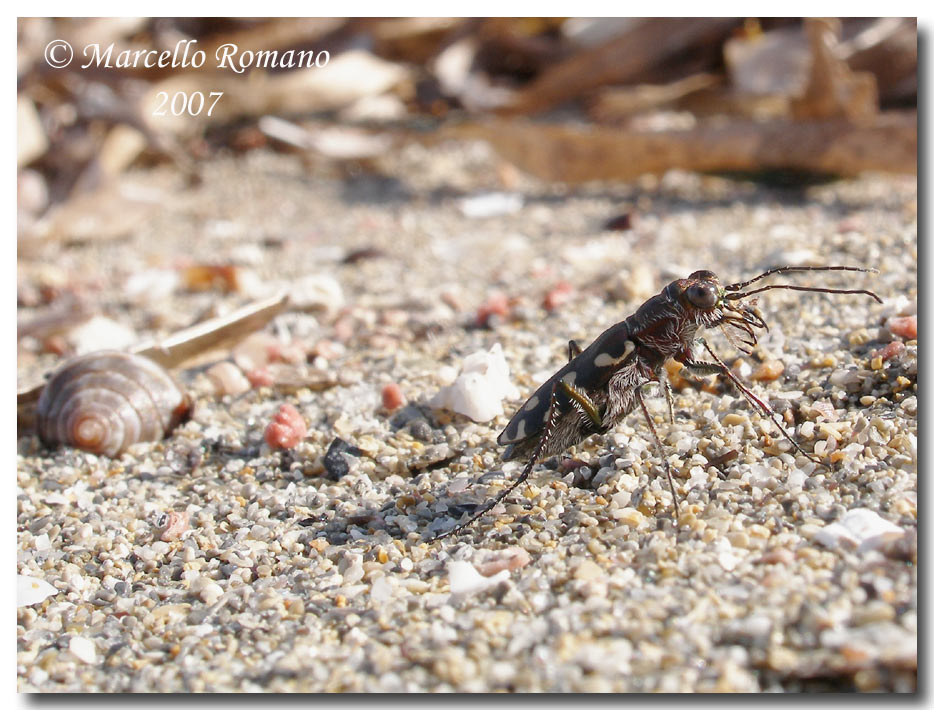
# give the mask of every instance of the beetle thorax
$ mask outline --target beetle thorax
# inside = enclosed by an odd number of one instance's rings
[[[699,328],[715,323],[720,316],[720,309],[703,310],[691,307],[686,307],[674,299],[667,298],[661,303],[655,302],[651,308],[642,308],[629,319],[630,331],[635,340],[646,348],[658,353],[661,360],[674,356],[692,343]]]

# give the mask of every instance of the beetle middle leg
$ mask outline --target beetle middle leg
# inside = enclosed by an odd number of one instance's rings
[[[673,498],[676,522],[680,522],[679,515],[679,499],[676,492],[670,465],[665,455],[665,450],[658,435],[644,400],[644,396],[641,387],[635,387],[635,393],[636,397],[657,447],[657,451],[664,465],[670,488]]]

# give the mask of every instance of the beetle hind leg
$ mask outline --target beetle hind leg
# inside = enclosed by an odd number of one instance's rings
[[[448,531],[436,536],[428,541],[432,542],[455,534],[469,526],[505,499],[511,492],[528,479],[535,465],[545,451],[553,436],[560,412],[557,406],[557,384],[552,388],[548,413],[544,430],[537,443],[523,471],[513,483],[502,491],[493,499],[472,514],[467,520]]]

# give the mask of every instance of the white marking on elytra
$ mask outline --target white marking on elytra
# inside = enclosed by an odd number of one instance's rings
[[[619,364],[631,354],[635,348],[633,341],[626,341],[623,354],[615,359],[607,353],[601,353],[595,358],[594,363],[597,367],[607,367]]]
[[[526,421],[523,419],[518,422],[515,436],[513,441],[519,441],[527,437],[525,432],[526,426]]]
[[[573,385],[576,379],[577,373],[576,371],[570,371],[562,377],[562,381],[569,385]]]
[[[531,410],[538,406],[539,402],[539,398],[533,395],[526,403],[523,407],[524,410]]]

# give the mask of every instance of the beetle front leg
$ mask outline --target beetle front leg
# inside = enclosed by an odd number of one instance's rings
[[[568,361],[570,362],[579,355],[582,351],[580,347],[574,339],[568,341]]]
[[[702,345],[714,359],[714,363],[694,361],[687,358],[681,362],[692,371],[708,374],[717,374],[722,375],[729,379],[745,398],[757,409],[772,421],[797,451],[818,464],[827,465],[815,456],[803,450],[782,425],[773,409],[746,387],[720,359],[703,339],[698,339],[696,342]]]

